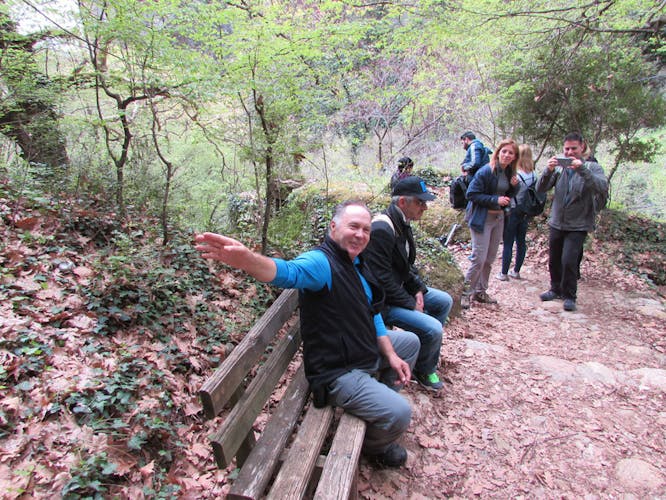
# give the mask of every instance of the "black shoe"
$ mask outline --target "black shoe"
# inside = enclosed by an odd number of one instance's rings
[[[563,305],[563,309],[566,311],[575,311],[576,309],[576,303],[574,299],[564,299]]]
[[[368,460],[374,464],[381,467],[386,467],[397,468],[402,466],[406,463],[407,457],[406,449],[397,443],[391,443],[387,449],[383,453],[376,455],[367,455]]]
[[[551,301],[556,299],[560,299],[561,297],[560,295],[552,290],[548,290],[540,295],[540,300],[543,301]]]

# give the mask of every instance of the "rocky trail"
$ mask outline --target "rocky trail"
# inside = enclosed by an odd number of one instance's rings
[[[547,251],[530,248],[521,279],[502,283],[494,277],[501,261],[494,266],[489,293],[500,301],[497,305],[474,304],[447,326],[440,371],[448,380],[442,394],[435,398],[412,383],[406,393],[413,406],[413,425],[403,441],[409,452],[407,467],[399,471],[362,468],[361,495],[365,498],[625,498],[666,498],[666,309],[660,296],[638,279],[613,267],[608,259],[587,248],[579,287],[578,310],[572,313],[563,311],[561,301],[541,303],[537,295],[548,288]],[[468,249],[454,249],[459,266],[466,270]]]

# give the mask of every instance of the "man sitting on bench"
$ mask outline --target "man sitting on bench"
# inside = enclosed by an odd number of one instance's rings
[[[215,233],[206,233],[196,236],[197,248],[204,258],[217,260],[244,271],[258,280],[284,288],[298,288],[305,371],[316,406],[332,405],[337,406],[367,422],[363,453],[370,461],[380,466],[399,467],[405,464],[408,452],[396,442],[408,427],[411,417],[411,408],[407,400],[396,392],[409,381],[420,347],[418,336],[408,332],[395,333],[386,329],[380,313],[385,295],[360,256],[370,239],[371,213],[361,201],[348,201],[336,206],[326,239],[322,245],[289,261],[267,257],[252,251],[236,240]]]

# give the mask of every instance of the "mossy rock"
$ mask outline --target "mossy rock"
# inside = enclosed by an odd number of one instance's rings
[[[448,250],[444,248],[442,244],[454,224],[459,224],[451,241],[466,242],[470,240],[469,230],[463,220],[464,212],[459,210],[452,209],[449,204],[441,195],[437,199],[429,203],[428,209],[418,223],[413,223],[418,249],[417,265],[425,282],[430,286],[447,291],[454,299],[454,307],[450,315],[454,316],[460,313],[460,297],[462,293],[464,275]]]
[[[291,258],[304,251],[308,250],[322,242],[327,231],[335,206],[344,200],[355,199],[363,201],[373,210],[382,203],[386,204],[389,200],[388,192],[373,192],[372,187],[361,183],[356,184],[334,183],[325,184],[318,182],[308,184],[293,191],[289,196],[280,210],[273,218],[269,226],[268,236],[270,244],[287,258]]]
[[[445,201],[440,198],[430,203],[428,208],[418,225],[428,234],[434,236],[447,236],[455,222],[458,226],[451,241],[460,242],[469,242],[471,238],[468,226],[464,221],[464,210],[457,210],[452,208],[446,199]]]

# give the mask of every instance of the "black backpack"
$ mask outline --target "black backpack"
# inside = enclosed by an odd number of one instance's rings
[[[527,189],[521,203],[516,206],[517,210],[529,216],[535,216],[541,214],[544,210],[547,197],[546,193],[541,193],[536,190],[536,181],[527,187]],[[524,178],[519,173],[518,176],[523,183],[527,185]]]
[[[452,181],[449,188],[450,190],[449,194],[451,206],[455,209],[462,209],[466,207],[467,203],[466,197],[466,193],[469,183],[467,175],[461,175]]]

